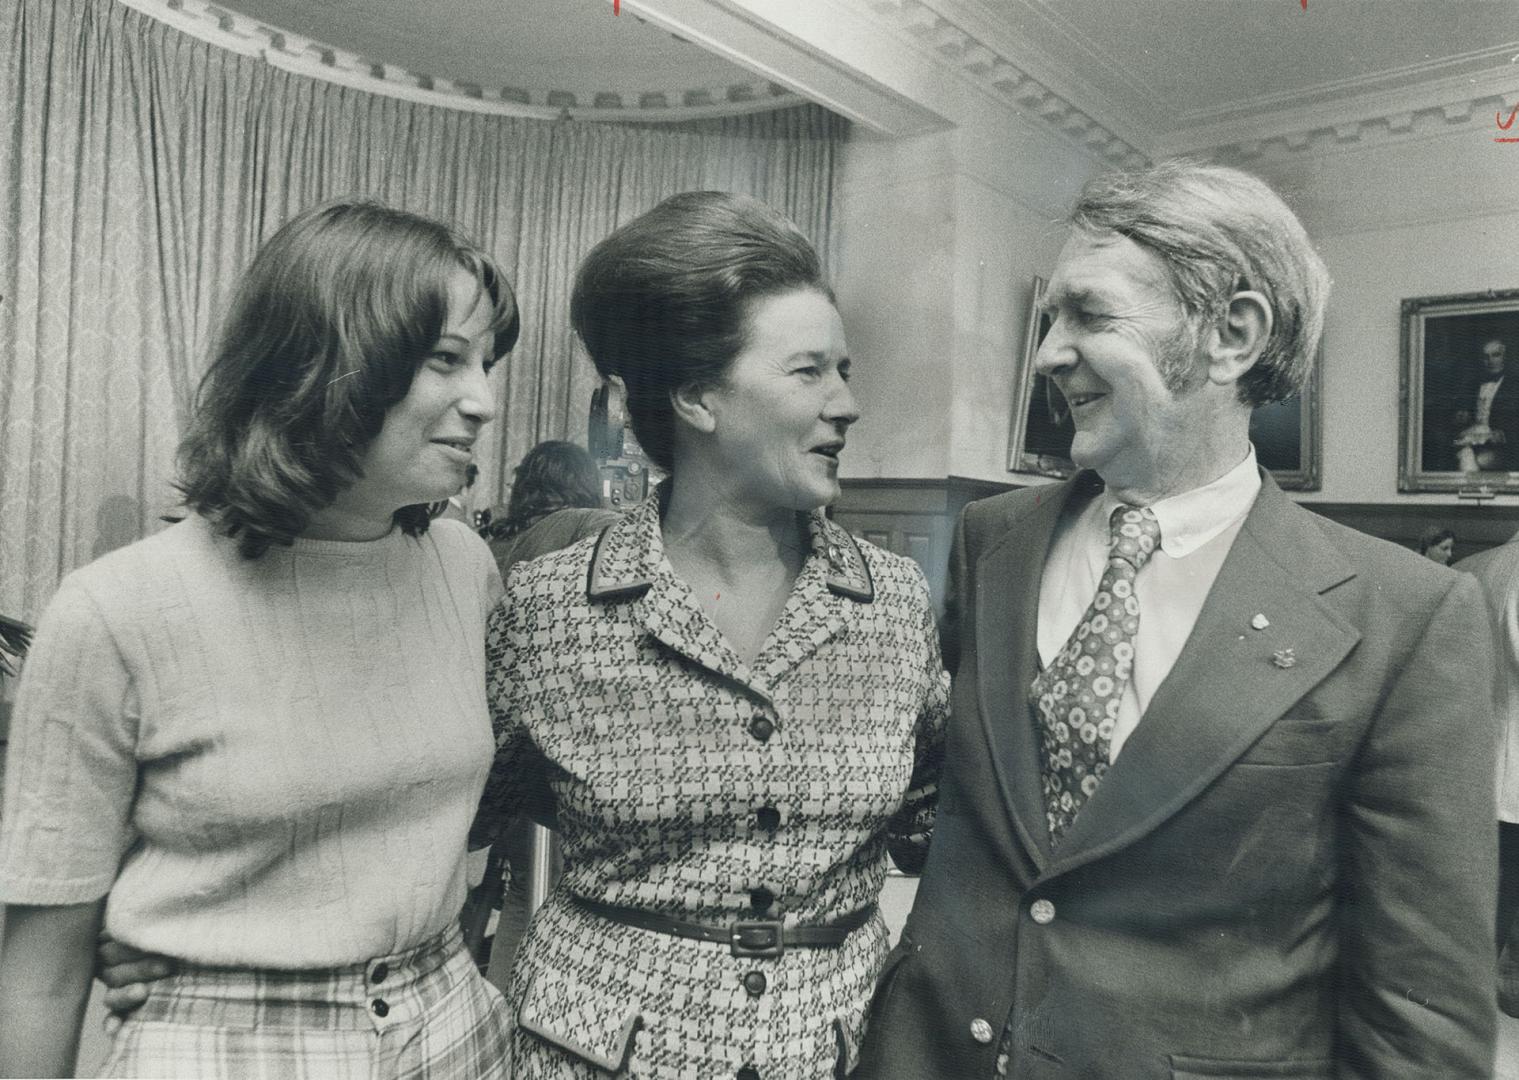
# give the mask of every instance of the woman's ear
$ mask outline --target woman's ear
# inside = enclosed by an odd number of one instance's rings
[[[712,407],[711,398],[714,391],[712,387],[695,384],[687,384],[672,391],[670,396],[673,411],[676,419],[688,425],[695,430],[704,434],[711,434],[716,428],[716,415]]]
[[[1212,328],[1207,345],[1208,379],[1215,384],[1235,384],[1257,363],[1270,336],[1274,323],[1274,317],[1269,303],[1263,294],[1253,290],[1245,289],[1233,294],[1225,311]]]

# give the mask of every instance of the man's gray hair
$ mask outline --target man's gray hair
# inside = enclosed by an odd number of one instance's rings
[[[1238,169],[1179,159],[1134,172],[1116,172],[1097,177],[1085,186],[1070,217],[1071,225],[1093,233],[1117,233],[1156,253],[1164,262],[1176,296],[1196,327],[1204,327],[1224,316],[1233,293],[1248,288],[1265,295],[1274,315],[1272,330],[1256,364],[1239,380],[1238,391],[1241,402],[1256,407],[1291,397],[1306,385],[1319,343],[1330,285],[1328,272],[1294,213],[1264,181]]]

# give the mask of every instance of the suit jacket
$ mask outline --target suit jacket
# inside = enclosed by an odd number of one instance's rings
[[[1196,1080],[1203,1077],[1483,1078],[1491,1076],[1495,1023],[1492,929],[1495,882],[1491,640],[1476,581],[1313,515],[1289,501],[1268,477],[1221,569],[1186,647],[1100,786],[1054,851],[1045,824],[1038,748],[1026,694],[1037,667],[1035,637],[1041,574],[1056,522],[1071,497],[1097,480],[1087,472],[1060,486],[1023,490],[969,505],[954,540],[945,659],[956,674],[939,814],[916,904],[878,984],[860,1076],[910,1079],[992,1078],[1001,1030],[1010,1019],[1015,1035],[1009,1075],[1020,1080]]]

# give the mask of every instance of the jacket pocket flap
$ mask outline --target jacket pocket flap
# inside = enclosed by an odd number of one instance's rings
[[[1171,1054],[1172,1080],[1284,1080],[1332,1080],[1335,1066],[1332,1058],[1260,1061],[1203,1058]]]
[[[516,1021],[520,1027],[609,1072],[615,1073],[624,1068],[632,1051],[634,1036],[643,1024],[642,1015],[634,1008],[617,1009],[604,993],[576,985],[554,974],[540,971],[533,975],[519,1005]]]

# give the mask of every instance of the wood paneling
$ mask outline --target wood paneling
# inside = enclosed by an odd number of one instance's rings
[[[913,558],[923,570],[929,584],[936,612],[942,612],[949,552],[956,519],[965,503],[1012,489],[1014,485],[951,477],[941,480],[878,479],[841,481],[842,493],[830,514],[854,534],[884,549]]]
[[[914,558],[925,572],[937,611],[942,612],[949,553],[955,521],[966,503],[1021,486],[953,477],[941,480],[923,479],[843,480],[841,497],[830,513],[853,534],[885,549]],[[1450,528],[1457,534],[1456,559],[1504,542],[1519,531],[1519,505],[1478,505],[1453,501],[1449,504],[1302,502],[1304,507],[1356,530],[1416,549],[1420,536],[1429,528]]]

